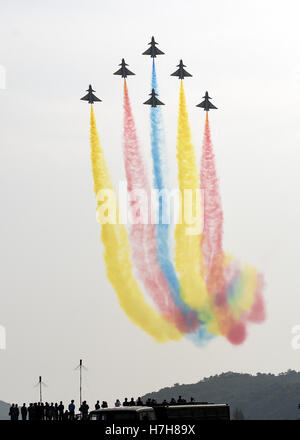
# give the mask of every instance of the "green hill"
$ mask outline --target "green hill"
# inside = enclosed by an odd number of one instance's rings
[[[300,403],[300,372],[290,370],[279,375],[258,373],[254,375],[229,372],[206,378],[194,384],[176,384],[172,387],[164,388],[156,392],[152,392],[143,396],[144,402],[148,397],[153,398],[160,402],[166,399],[168,402],[173,396],[176,400],[180,395],[188,401],[192,396],[198,401],[205,401],[217,403],[229,403],[231,407],[231,418],[237,408],[243,412],[245,419],[300,419],[300,411],[297,404]]]

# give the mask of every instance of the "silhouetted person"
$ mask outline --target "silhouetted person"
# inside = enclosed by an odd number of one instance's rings
[[[33,403],[30,403],[28,409],[28,418],[29,420],[33,420],[33,412],[34,410]]]
[[[135,402],[133,397],[132,397],[129,403],[129,406],[135,406]]]
[[[95,410],[99,410],[100,408],[99,400],[98,400],[95,405]]]
[[[18,420],[19,418],[20,410],[19,412],[18,404],[16,404],[14,410],[14,420]]]
[[[63,420],[64,412],[64,406],[61,400],[60,403],[58,406],[58,418],[59,420]]]
[[[14,405],[13,403],[10,407],[9,412],[10,420],[14,420]]]
[[[153,406],[157,405],[157,401],[155,399],[151,399],[151,406]]]
[[[115,403],[115,407],[120,407],[121,405],[121,403],[119,399],[116,399]]]
[[[101,408],[107,408],[108,406],[108,405],[106,401],[102,401]]]
[[[171,398],[170,404],[173,405],[177,404],[176,403],[176,400],[173,398]]]
[[[168,403],[165,398],[164,401],[162,403],[163,407],[164,406],[168,405]]]
[[[74,400],[71,400],[71,402],[68,407],[69,414],[69,418],[70,420],[74,420],[75,414],[75,407]]]
[[[54,403],[52,402],[49,408],[49,420],[53,420],[55,415],[55,412]]]
[[[59,416],[58,403],[55,403],[54,408],[54,420],[58,420],[59,418]]]
[[[83,401],[81,407],[79,409],[80,413],[81,411],[82,416],[82,420],[87,420],[88,416],[88,413],[89,407],[86,402],[87,401]]]
[[[129,403],[127,398],[126,397],[123,403],[123,405],[124,407],[129,406]]]
[[[190,403],[195,403],[195,399],[192,397],[191,396]]]
[[[66,410],[63,415],[63,420],[69,420],[70,419],[70,415],[68,410]]]
[[[39,420],[43,420],[44,418],[44,408],[41,402],[40,401],[37,405],[36,410],[36,419]]]
[[[152,402],[150,398],[148,398],[146,402],[146,406],[151,406],[151,402]]]
[[[183,404],[185,402],[183,398],[182,400],[182,396],[180,395],[177,401],[178,404]]]
[[[32,412],[33,416],[33,420],[37,420],[38,418],[38,406],[36,402],[33,404],[33,414]]]
[[[48,420],[49,420],[50,411],[50,407],[47,401],[45,404],[45,419]]]
[[[21,408],[21,416],[23,421],[27,420],[27,408],[25,403],[23,403],[23,406]]]
[[[139,406],[143,406],[143,402],[139,396],[136,402],[136,405]]]

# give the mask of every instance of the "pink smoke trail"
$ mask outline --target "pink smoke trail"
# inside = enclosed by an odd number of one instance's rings
[[[155,234],[155,226],[149,222],[148,224],[137,223],[131,226],[130,234],[130,238],[132,249],[132,257],[137,269],[138,274],[144,285],[147,292],[152,298],[159,310],[167,320],[172,322],[183,332],[188,332],[194,330],[198,324],[196,316],[193,312],[187,317],[183,315],[179,308],[175,305],[169,289],[168,284],[161,270],[158,259],[157,254]],[[126,80],[124,80],[124,158],[128,192],[136,190],[144,190],[148,197],[148,201],[150,201],[150,187],[146,175],[142,155],[137,137],[135,124],[130,104]],[[132,216],[139,211],[139,207],[135,201],[130,200],[130,207]],[[150,216],[150,209],[148,209],[149,214]]]
[[[226,271],[224,266],[223,237],[223,212],[215,163],[215,159],[211,140],[208,113],[206,113],[205,127],[202,154],[201,162],[200,181],[201,188],[203,192],[203,205],[204,219],[202,239],[201,243],[206,272],[206,280],[208,292],[212,296],[216,315],[221,333],[225,334],[232,344],[241,344],[246,339],[246,327],[244,322],[236,320],[232,315],[227,300],[227,285],[225,275],[232,279],[238,276],[238,270],[235,270],[230,274]]]
[[[222,240],[223,232],[223,213],[215,164],[215,160],[212,145],[209,126],[208,113],[206,113],[206,118],[201,163],[200,182],[203,193],[203,203],[204,221],[202,239],[202,248],[206,272],[207,282],[209,290],[216,292],[221,290],[223,296],[225,295],[224,286],[224,271],[223,265],[224,257]],[[224,300],[226,298],[219,298],[220,301]]]
[[[206,117],[201,166],[201,170],[200,179],[203,192],[204,227],[202,239],[202,248],[206,270],[206,280],[208,290],[212,297],[221,332],[224,333],[229,341],[234,344],[240,344],[246,339],[246,321],[258,323],[263,322],[265,318],[265,311],[262,293],[264,285],[263,275],[257,274],[257,281],[256,290],[254,294],[254,302],[250,310],[244,313],[238,321],[232,314],[232,311],[228,303],[231,293],[238,289],[241,293],[245,287],[241,281],[243,268],[234,260],[226,267],[224,263],[225,259],[222,240],[223,232],[223,214],[215,163],[214,153],[211,140],[209,122],[207,112]]]

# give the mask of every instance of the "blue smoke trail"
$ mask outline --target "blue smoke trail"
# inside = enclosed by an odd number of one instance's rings
[[[174,301],[182,308],[183,304],[180,295],[180,286],[175,269],[170,257],[169,240],[169,224],[162,224],[163,202],[162,197],[159,197],[158,211],[158,223],[156,226],[156,238],[158,246],[158,256],[160,265],[164,274],[173,293]],[[159,107],[151,107],[151,149],[153,162],[154,180],[154,186],[158,191],[163,190],[166,186],[164,179],[166,168],[165,164],[166,162],[164,155],[165,149],[165,139],[162,115],[161,108]],[[152,73],[152,87],[157,94],[157,81],[154,58],[153,60]]]
[[[195,319],[195,312],[190,309],[183,301],[180,295],[181,287],[171,258],[169,245],[170,225],[163,223],[163,198],[159,196],[158,211],[158,223],[156,226],[156,237],[158,252],[158,258],[160,266],[166,278],[171,290],[174,301],[180,307],[186,318],[190,317]],[[153,163],[154,181],[154,187],[159,191],[167,188],[166,175],[167,168],[165,154],[165,137],[161,107],[151,107],[151,150]],[[213,337],[206,332],[205,325],[201,325],[194,333],[186,335],[188,338],[198,345],[203,345]],[[152,71],[152,87],[158,94],[157,79],[154,58],[153,60]]]
[[[170,287],[175,303],[180,307],[184,314],[194,316],[195,314],[182,300],[180,296],[180,286],[174,266],[171,260],[169,244],[169,224],[163,224],[163,198],[159,196],[158,213],[158,223],[156,226],[156,236],[158,251],[158,257],[159,263]],[[167,188],[164,178],[166,175],[165,142],[165,138],[161,108],[159,107],[151,107],[151,149],[153,162],[154,178],[154,187],[159,191]],[[152,73],[152,87],[157,94],[157,81],[154,58],[153,60]]]

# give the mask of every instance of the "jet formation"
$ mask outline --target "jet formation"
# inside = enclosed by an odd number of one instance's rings
[[[204,97],[203,95],[204,100],[199,104],[195,106],[198,107],[205,109],[203,110],[207,112],[211,109],[217,109],[210,101],[210,99],[212,99],[209,95],[207,91],[206,92]]]
[[[88,101],[89,104],[94,104],[92,103],[99,101],[97,102],[102,102],[101,99],[98,98],[92,93],[96,91],[94,90],[93,90],[91,85],[89,85],[89,87],[86,91],[89,93],[84,96],[85,97],[79,98],[82,100]]]
[[[181,59],[179,65],[176,66],[180,68],[178,70],[171,74],[171,76],[178,76],[180,80],[181,79],[184,79],[184,77],[192,77],[192,75],[185,70],[184,67],[186,67],[183,63],[183,62]]]
[[[157,55],[165,55],[162,51],[156,47],[158,44],[152,35],[151,42],[147,45],[151,45],[142,55],[148,55],[152,58],[156,58]],[[118,75],[125,79],[130,75],[136,75],[128,69],[124,58],[123,57],[120,64],[121,68],[114,73],[114,75]],[[175,76],[182,80],[186,77],[192,77],[192,75],[184,69],[185,65],[184,65],[182,60],[180,60],[179,65],[176,66],[180,68],[170,75]],[[150,99],[143,103],[152,107],[156,107],[159,105],[166,105],[155,96],[159,96],[158,95],[153,87],[150,95]],[[195,106],[202,108],[207,112],[212,109],[218,109],[210,102],[211,98],[207,91],[204,97],[204,101]],[[103,102],[93,94],[94,90],[90,84],[87,90],[88,94],[79,99],[83,100],[88,101],[89,104],[93,104],[95,102]]]
[[[154,88],[152,88],[152,92],[150,94],[151,98],[145,102],[144,103],[144,104],[149,105],[151,105],[151,107],[157,107],[159,105],[166,105],[160,101],[156,98],[157,94]]]
[[[130,71],[130,70],[125,67],[129,65],[125,62],[124,58],[122,58],[121,64],[118,65],[122,67],[119,70],[114,73],[114,75],[119,75],[123,77],[121,78],[125,78],[129,75],[134,75],[136,74]]]
[[[154,58],[158,55],[164,55],[164,52],[163,52],[155,46],[159,43],[155,42],[155,40],[153,36],[152,37],[151,42],[148,44],[152,46],[144,52],[143,51],[143,55],[149,55],[152,57],[150,58]]]

